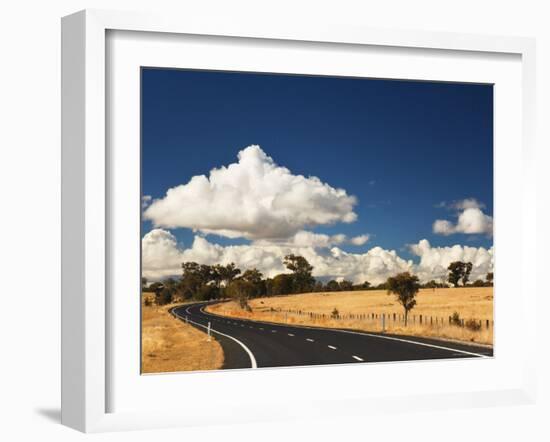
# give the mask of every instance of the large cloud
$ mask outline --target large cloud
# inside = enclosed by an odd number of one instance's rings
[[[250,146],[239,152],[237,162],[225,167],[211,170],[208,177],[203,175],[192,177],[188,183],[169,189],[164,197],[153,201],[143,214],[145,218],[151,220],[156,227],[172,228],[183,227],[233,238],[242,237],[249,239],[278,239],[289,238],[304,228],[341,222],[348,223],[355,221],[357,217],[353,210],[356,201],[355,197],[347,194],[345,190],[332,187],[316,177],[307,177],[292,174],[288,169],[277,165],[259,146]]]
[[[456,223],[446,220],[438,219],[433,224],[433,233],[447,236],[458,233],[469,234],[481,234],[492,235],[493,231],[493,218],[485,214],[481,209],[485,206],[472,198],[454,202],[450,207],[460,211],[458,214],[458,218]]]
[[[234,262],[240,269],[257,268],[267,276],[271,277],[286,271],[282,261],[284,256],[290,253],[299,254],[305,257],[314,268],[314,276],[326,279],[347,279],[357,283],[368,281],[375,284],[385,281],[388,277],[404,271],[410,271],[418,275],[422,282],[445,277],[449,263],[458,260],[473,262],[472,280],[479,278],[483,279],[487,272],[492,271],[493,255],[492,249],[456,246],[450,247],[432,247],[426,239],[411,246],[411,251],[420,258],[420,262],[416,264],[397,255],[395,251],[374,247],[363,253],[348,253],[336,246],[330,248],[324,247],[331,242],[324,242],[314,238],[310,241],[269,242],[264,240],[245,245],[223,246],[212,243],[197,234],[191,247],[185,249],[178,245],[176,239],[170,232],[163,229],[153,229],[142,238],[143,276],[153,280],[181,274],[181,262],[194,261],[205,264],[225,264]],[[307,237],[303,234],[298,236]]]

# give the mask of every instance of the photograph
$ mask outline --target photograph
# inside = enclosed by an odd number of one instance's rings
[[[435,360],[442,364],[457,358],[476,360],[494,357],[494,319],[493,168],[494,84],[336,76],[141,67],[141,202],[141,238],[141,288],[141,374],[351,364],[389,363]]]

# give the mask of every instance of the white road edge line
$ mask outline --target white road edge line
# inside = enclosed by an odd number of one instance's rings
[[[223,333],[211,328],[211,332],[216,333],[220,335],[228,338],[234,341],[240,345],[245,351],[248,355],[250,359],[252,369],[257,369],[257,363],[255,358],[253,354],[249,348],[243,343],[239,340],[227,334]],[[201,327],[207,329],[208,327],[188,319],[189,322]],[[172,309],[171,312],[173,312],[180,320],[184,320],[179,314]],[[189,306],[186,310],[187,313],[192,314],[188,312]]]
[[[296,336],[294,334],[290,333],[288,333],[288,336],[292,337]]]
[[[358,361],[362,362],[365,361],[361,358],[357,356],[353,355],[352,357]]]
[[[337,350],[337,347],[330,345],[328,345],[328,349],[329,348],[333,350]]]
[[[314,342],[314,340],[310,338],[306,338],[306,341],[313,342]]]
[[[377,338],[390,340],[428,347],[474,356],[482,358],[489,358],[491,357],[481,353],[469,352],[469,351],[427,343],[405,339],[362,332],[358,332],[349,330],[335,329],[320,327],[313,327],[302,325],[298,326],[294,325],[291,327],[316,330],[320,330],[344,333],[366,336]],[[265,321],[253,321],[253,322],[271,325],[285,325],[283,324],[273,323]],[[219,317],[221,315],[217,315],[206,312],[201,309],[201,312],[207,315],[215,317]]]

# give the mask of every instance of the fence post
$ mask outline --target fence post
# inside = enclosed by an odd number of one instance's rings
[[[382,332],[385,332],[385,313],[383,313],[382,316]]]
[[[422,324],[422,315],[419,315],[419,322],[421,326]]]
[[[211,323],[209,320],[208,325],[208,329],[207,327],[208,335],[208,341],[212,340],[211,339]]]

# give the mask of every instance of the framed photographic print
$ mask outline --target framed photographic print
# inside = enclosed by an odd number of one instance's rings
[[[527,275],[526,257],[534,247],[534,182],[528,173],[533,153],[534,44],[530,39],[352,29],[339,27],[294,29],[235,23],[222,25],[137,14],[85,11],[63,19],[63,423],[84,432],[248,421],[402,410],[530,402],[534,386],[532,350],[533,321],[526,321],[536,305],[534,281]],[[193,398],[193,408],[180,403],[181,394]]]

